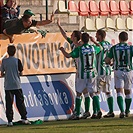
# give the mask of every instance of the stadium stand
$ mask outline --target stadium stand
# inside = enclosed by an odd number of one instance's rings
[[[123,15],[128,15],[129,13],[129,9],[126,1],[124,0],[120,0],[119,3],[120,14]]]
[[[109,1],[110,15],[119,15],[120,9],[119,11],[119,7],[115,0],[111,0]]]
[[[78,3],[79,13],[80,16],[88,16],[90,12],[86,2],[84,0],[80,0]]]
[[[78,12],[79,12],[78,8],[76,4],[73,0],[69,0],[68,5],[68,9],[70,17],[71,16],[78,16]]]
[[[52,4],[53,0],[50,1],[52,2],[48,1],[50,6],[48,7],[49,13],[48,15],[50,16],[51,12],[54,10],[56,10],[55,18],[60,16],[62,25],[65,27],[67,31],[71,31],[73,29],[72,26],[76,27],[74,28],[78,30],[79,30],[83,27],[85,27],[86,30],[91,31],[96,31],[97,29],[101,29],[105,28],[107,30],[115,30],[122,29],[131,30],[132,28],[132,23],[131,25],[132,20],[128,15],[129,12],[132,18],[133,12],[133,0],[127,0],[129,1],[123,0],[107,0],[109,1],[103,0],[55,0],[56,6],[56,7],[57,8],[53,9]],[[25,0],[23,1],[19,0],[21,7],[21,16],[23,12],[23,11],[29,8],[37,15],[33,16],[35,20],[45,19],[45,1],[43,6],[41,2],[40,1],[39,9],[38,11],[38,7],[34,3],[35,0],[31,0],[32,2],[26,3],[24,2],[28,2]],[[40,27],[46,29],[50,32],[53,31],[53,32],[57,32],[59,30],[56,28],[52,28],[56,26],[53,24],[49,24],[52,26],[48,27],[50,26]],[[124,24],[117,24],[117,21],[121,22],[119,20],[119,19],[116,20],[117,17],[123,18],[122,23],[124,23],[125,28],[121,28],[123,27],[122,25]],[[127,18],[128,16],[128,20]],[[67,26],[66,24],[67,22]]]
[[[99,16],[99,12],[100,12],[97,4],[96,1],[92,0],[90,0],[89,3],[90,16]]]
[[[85,25],[84,29],[85,27],[84,31],[96,31],[96,29],[94,21],[90,18],[86,18],[85,21]]]
[[[67,9],[65,1],[61,0],[58,0],[57,5],[59,14],[60,13],[68,13],[68,9]]]
[[[110,29],[115,31],[116,30],[115,23],[112,18],[107,18],[105,21],[105,26],[107,30],[111,30]]]
[[[129,3],[129,7],[130,11],[129,11],[131,16],[132,14],[133,16],[133,0],[131,0]]]
[[[133,30],[133,19],[129,17],[125,19],[127,20],[125,21],[127,30],[130,30],[128,31]]]
[[[99,4],[100,14],[102,16],[108,16],[110,12],[110,10],[108,6],[108,5],[105,0],[100,0]]]
[[[100,18],[96,18],[95,21],[95,25],[97,30],[100,29],[105,29],[105,24],[104,20],[103,20]]]
[[[116,26],[117,30],[126,30],[125,21],[121,18],[117,18],[116,21]]]

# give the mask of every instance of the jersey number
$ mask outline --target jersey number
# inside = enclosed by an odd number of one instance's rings
[[[125,67],[126,65],[126,60],[125,51],[121,51],[119,60],[121,65],[122,62],[122,66],[120,67]]]
[[[93,53],[91,54],[86,54],[85,57],[85,61],[86,65],[85,63],[85,69],[84,67],[85,72],[89,71],[89,70],[93,69],[93,64],[94,54]]]

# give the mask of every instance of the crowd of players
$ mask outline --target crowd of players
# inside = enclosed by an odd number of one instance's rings
[[[73,31],[70,38],[68,37],[62,28],[60,24],[60,22],[58,19],[57,24],[64,38],[69,42],[71,47],[72,47],[72,52],[68,54],[62,46],[60,49],[66,58],[70,58],[71,57],[75,59],[75,65],[77,69],[77,73],[75,85],[76,86],[75,91],[76,89],[75,109],[70,119],[77,120],[82,119],[86,119],[86,118],[91,116],[91,119],[100,119],[102,116],[102,113],[100,109],[99,96],[97,95],[99,95],[101,91],[105,93],[107,97],[107,102],[109,110],[107,114],[102,117],[107,118],[113,117],[115,116],[113,107],[114,105],[114,101],[113,96],[111,92],[111,73],[113,70],[114,74],[114,82],[117,95],[117,100],[118,106],[120,110],[120,114],[119,117],[121,118],[128,117],[132,100],[131,93],[132,95],[132,64],[133,50],[133,46],[127,44],[128,38],[128,33],[124,31],[120,33],[118,37],[119,39],[119,43],[113,46],[107,41],[105,39],[106,35],[105,31],[100,29],[96,33],[96,40],[87,33],[82,33],[79,31]],[[80,111],[82,96],[82,92],[85,98],[85,111],[82,117],[80,117]],[[92,98],[93,108],[93,114],[91,115],[89,111],[90,105],[90,98]],[[94,43],[94,45],[89,44],[89,40],[90,41]],[[123,88],[124,89],[125,99],[123,96]],[[125,100],[125,108],[124,105],[124,98]]]

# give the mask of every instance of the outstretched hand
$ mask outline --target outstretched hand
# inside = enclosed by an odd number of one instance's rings
[[[62,51],[65,49],[62,47],[60,47],[59,50]]]

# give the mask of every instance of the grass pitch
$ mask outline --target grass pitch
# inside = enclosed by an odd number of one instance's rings
[[[130,117],[121,119],[116,117],[117,118],[106,118],[108,119],[103,118],[99,120],[85,119],[87,120],[66,120],[54,121],[44,122],[43,124],[39,125],[20,125],[18,126],[8,127],[4,125],[0,126],[0,133],[133,133],[133,117]]]

